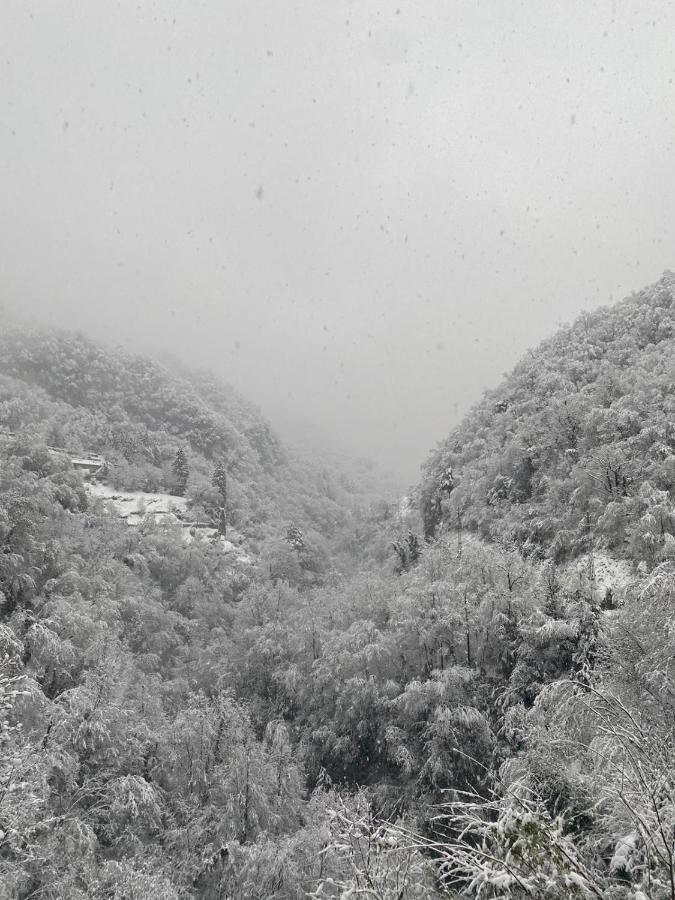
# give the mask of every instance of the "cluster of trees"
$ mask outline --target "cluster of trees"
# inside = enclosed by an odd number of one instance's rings
[[[667,886],[672,819],[672,687],[674,574],[661,565],[631,586],[623,608],[603,614],[592,585],[576,572],[527,560],[516,550],[465,539],[459,552],[456,534],[422,550],[418,563],[402,572],[369,572],[319,587],[272,577],[262,566],[242,580],[215,546],[183,543],[180,533],[152,526],[133,532],[88,500],[76,475],[66,469],[39,476],[19,456],[7,459],[0,484],[2,627],[2,726],[0,871],[10,897],[46,896],[273,897],[340,896],[373,880],[382,898],[427,896],[486,878],[496,896],[518,896],[520,881],[542,896],[586,896],[585,880],[604,896],[630,897],[633,885]],[[460,851],[453,845],[456,820],[471,817],[473,836]],[[303,532],[292,526],[281,539],[295,556],[304,552]]]
[[[210,456],[168,422],[135,433],[156,439],[167,478],[186,478],[188,502],[222,514],[222,530],[237,516],[245,472],[256,470],[248,517],[236,520],[255,565],[235,567],[216,542],[184,542],[180,529],[148,523],[134,530],[107,514],[64,460],[43,448],[58,414],[71,409],[75,423],[96,422],[104,435],[108,412],[85,412],[19,378],[16,368],[0,382],[0,420],[18,434],[0,446],[0,898],[317,898],[368,896],[385,900],[438,897],[675,899],[675,560],[673,553],[675,435],[672,431],[673,382],[665,378],[674,357],[673,280],[669,277],[617,309],[577,324],[542,347],[441,446],[426,468],[417,506],[374,504],[354,476],[315,470],[283,449],[221,446]],[[240,414],[239,402],[205,376],[193,376],[203,404]],[[121,374],[113,378],[130,435],[137,425]],[[600,564],[617,560],[610,598]],[[236,432],[262,443],[265,432],[250,422]],[[609,406],[601,406],[608,379],[615,386]],[[72,376],[41,374],[44,383]]]
[[[333,829],[332,810],[339,802],[356,811],[358,801],[340,797],[327,782],[309,798],[301,755],[290,724],[281,716],[254,719],[242,690],[251,606],[297,591],[281,584],[275,590],[264,574],[234,572],[222,551],[207,543],[185,544],[179,529],[152,526],[131,530],[89,499],[77,474],[55,461],[51,472],[35,471],[32,457],[11,446],[0,471],[0,895],[4,897],[243,897],[301,896],[329,879],[349,880],[351,864],[329,845]]]

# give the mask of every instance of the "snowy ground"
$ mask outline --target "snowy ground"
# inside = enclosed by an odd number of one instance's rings
[[[157,521],[182,522],[188,519],[187,502],[185,498],[163,493],[119,491],[107,485],[99,483],[87,483],[87,490],[89,494],[111,505],[119,517],[125,519],[129,524],[138,525],[146,515],[154,517]]]
[[[232,554],[237,562],[243,565],[251,565],[252,561],[239,545],[243,536],[232,532],[230,536],[233,540],[220,536],[217,529],[201,523],[196,523],[190,520],[186,498],[159,492],[123,491],[115,489],[108,485],[96,482],[89,482],[85,485],[89,494],[105,503],[120,518],[126,521],[129,526],[139,526],[149,517],[159,524],[182,526],[184,543],[191,543],[195,540],[217,542],[225,553]]]
[[[596,552],[591,557],[587,554],[575,560],[570,566],[575,568],[580,588],[592,590],[595,598],[598,602],[602,602],[610,590],[614,604],[620,603],[625,599],[626,591],[629,585],[634,582],[636,577],[627,561],[613,558],[601,552]]]
[[[578,588],[587,595],[592,593],[596,602],[601,603],[607,598],[608,591],[611,591],[613,605],[620,605],[625,599],[628,587],[636,581],[636,576],[630,564],[625,560],[615,558],[603,552],[595,552],[591,557],[586,554],[562,565],[557,572],[565,581],[567,587],[573,589]],[[461,537],[461,546],[486,547],[491,546],[476,535],[465,531]],[[457,542],[457,531],[448,531],[449,545]]]

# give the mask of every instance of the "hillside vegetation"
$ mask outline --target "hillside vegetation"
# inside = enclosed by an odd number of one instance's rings
[[[210,374],[183,368],[173,370],[152,360],[98,346],[80,334],[8,328],[0,338],[0,428],[17,433],[17,450],[34,455],[41,446],[61,447],[75,453],[92,452],[103,455],[108,462],[106,477],[111,486],[122,490],[176,492],[177,486],[173,465],[178,450],[186,454],[189,473],[185,490],[195,518],[217,523],[221,500],[212,482],[214,469],[222,463],[227,475],[227,523],[248,537],[256,553],[294,522],[302,529],[315,557],[315,567],[325,567],[332,552],[340,565],[349,559],[350,550],[340,554],[340,541],[351,544],[354,528],[367,530],[373,507],[396,495],[395,481],[368,463],[333,454],[324,459],[311,458],[296,449],[284,448],[258,410],[227,385]],[[372,549],[382,559],[385,544]]]
[[[155,363],[103,350],[74,335],[15,334],[0,346],[0,423],[15,434],[0,445],[0,741],[0,898],[8,898],[223,898],[498,898],[675,900],[675,584],[674,277],[667,274],[658,284],[611,309],[588,315],[531,353],[430,457],[414,502],[376,504],[365,466],[322,464],[282,447],[253,408],[208,376],[171,372]],[[179,528],[148,521],[132,529],[97,502],[65,458],[46,451],[45,445],[95,450],[109,459],[109,477],[118,487],[174,490],[179,448],[188,458],[187,506],[216,522],[220,501],[213,468],[224,459],[234,495],[227,525],[241,540],[253,564],[236,568],[216,540],[185,542]]]
[[[670,504],[675,478],[675,275],[667,272],[658,283],[612,308],[590,312],[527,355],[498,389],[491,391],[428,460],[422,498],[426,533],[432,536],[441,525],[455,527],[459,522],[490,540],[513,540],[526,555],[562,561],[597,545],[650,565],[672,556],[673,523]]]

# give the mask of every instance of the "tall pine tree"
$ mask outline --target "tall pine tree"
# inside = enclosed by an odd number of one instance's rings
[[[174,481],[174,488],[178,496],[184,496],[187,486],[189,475],[189,468],[186,454],[182,448],[177,452],[172,465],[172,470]]]
[[[212,484],[219,492],[222,499],[222,505],[227,506],[227,472],[222,461],[218,463],[212,477]]]
[[[227,472],[222,461],[218,463],[212,477],[212,484],[218,491],[220,495],[222,503],[219,514],[218,527],[220,534],[225,535],[227,522]]]

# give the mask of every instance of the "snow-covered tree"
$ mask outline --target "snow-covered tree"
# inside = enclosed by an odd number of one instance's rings
[[[181,447],[176,454],[172,464],[172,471],[174,482],[174,490],[178,496],[184,496],[187,486],[189,475],[189,467],[186,453]]]

